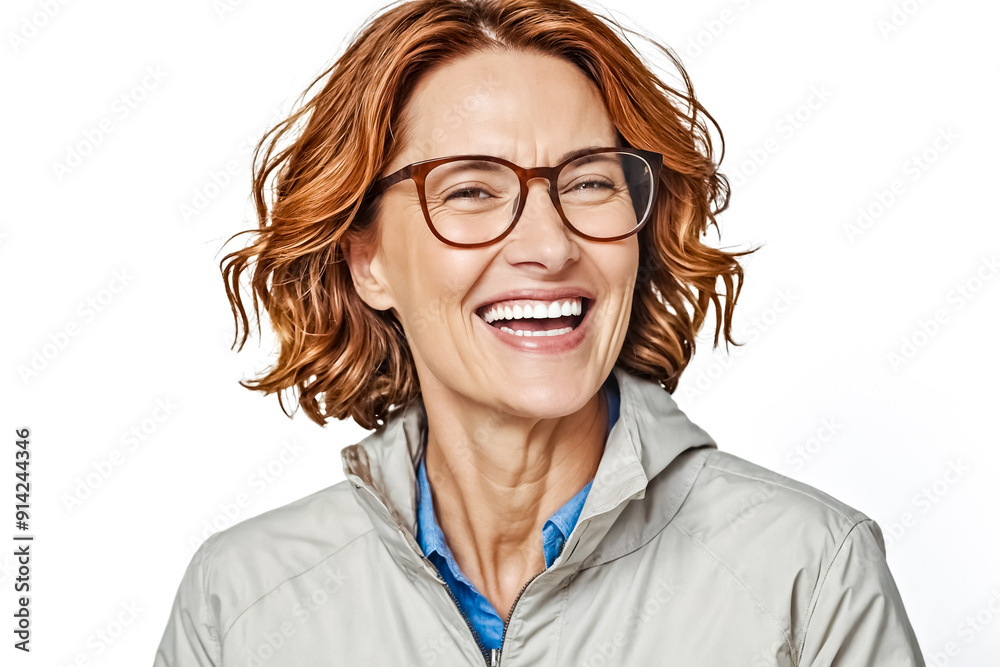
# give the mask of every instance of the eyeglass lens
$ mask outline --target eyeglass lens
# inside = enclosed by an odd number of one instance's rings
[[[630,232],[643,223],[650,210],[653,185],[650,167],[642,157],[626,153],[609,152],[581,156],[564,167],[558,178],[557,191],[562,210],[569,222],[582,233],[595,238],[614,238]],[[441,164],[426,174],[424,193],[432,225],[439,234],[455,243],[483,243],[499,237],[509,226],[517,210],[520,196],[520,184],[516,173],[507,166],[490,161],[462,160]]]

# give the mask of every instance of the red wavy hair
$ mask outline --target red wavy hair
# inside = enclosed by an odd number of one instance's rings
[[[281,408],[290,415],[283,393],[290,389],[307,415],[317,423],[350,417],[367,430],[381,426],[391,408],[408,404],[420,394],[415,367],[401,326],[391,313],[373,311],[357,295],[342,251],[344,243],[378,243],[378,201],[367,190],[406,139],[400,116],[416,83],[433,68],[479,50],[529,51],[561,58],[579,67],[596,85],[620,134],[630,145],[663,153],[664,164],[654,218],[640,232],[640,261],[629,327],[617,364],[633,374],[654,380],[671,393],[695,351],[695,338],[712,304],[716,320],[714,343],[733,343],[731,321],[744,276],[737,258],[757,250],[729,253],[701,243],[701,238],[729,203],[729,184],[715,164],[710,125],[720,137],[720,163],[725,148],[720,127],[697,100],[686,71],[670,48],[648,39],[676,67],[680,84],[674,88],[655,75],[628,43],[628,35],[640,35],[569,0],[413,0],[392,6],[370,20],[341,56],[302,93],[297,110],[263,136],[253,156],[253,196],[259,223],[246,247],[227,254],[220,264],[236,327],[235,347],[245,345],[251,325],[240,288],[241,276],[248,274],[258,331],[263,307],[280,345],[277,362],[260,377],[241,383],[248,388],[278,395]]]

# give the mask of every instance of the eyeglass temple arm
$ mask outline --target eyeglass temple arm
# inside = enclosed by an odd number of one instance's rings
[[[374,182],[371,189],[370,194],[374,196],[380,194],[388,188],[411,177],[412,164],[399,170]]]

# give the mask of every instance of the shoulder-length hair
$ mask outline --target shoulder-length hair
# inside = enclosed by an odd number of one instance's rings
[[[628,330],[617,364],[634,374],[656,381],[671,394],[695,350],[695,337],[713,304],[716,318],[714,345],[718,347],[720,328],[727,343],[739,344],[731,337],[731,319],[744,277],[737,258],[757,249],[731,253],[702,244],[701,238],[729,203],[729,184],[715,164],[709,123],[715,128],[724,154],[721,129],[696,98],[687,73],[670,48],[649,40],[677,68],[679,85],[672,87],[655,75],[627,41],[632,31],[569,0],[416,0],[394,4],[368,22],[338,60],[315,79],[299,98],[300,108],[265,134],[253,156],[253,197],[259,222],[248,245],[225,256],[220,265],[233,315],[240,350],[246,342],[250,324],[240,288],[241,275],[248,274],[258,331],[263,307],[279,342],[278,361],[260,377],[240,383],[247,388],[278,394],[280,407],[289,415],[282,393],[290,389],[308,416],[317,423],[350,417],[367,430],[382,425],[391,407],[408,405],[420,392],[415,366],[402,328],[391,311],[377,312],[365,304],[355,291],[341,245],[353,242],[378,243],[378,201],[367,190],[399,148],[401,114],[416,83],[429,71],[456,58],[483,50],[527,51],[559,57],[579,67],[601,92],[614,125],[629,145],[663,153],[664,161],[654,218],[639,232],[640,260]]]

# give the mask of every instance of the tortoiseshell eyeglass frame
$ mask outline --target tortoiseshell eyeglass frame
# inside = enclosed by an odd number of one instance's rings
[[[409,179],[415,182],[425,221],[436,238],[448,245],[461,248],[477,248],[497,243],[511,232],[519,220],[527,199],[529,181],[536,178],[546,179],[549,184],[549,196],[563,223],[576,234],[585,239],[597,242],[611,242],[620,240],[636,234],[649,220],[654,213],[663,159],[662,154],[626,146],[619,147],[585,148],[571,153],[557,166],[524,168],[509,161],[495,156],[485,155],[459,155],[437,158],[413,163],[373,182],[369,189],[369,196],[377,196],[393,185]],[[586,155],[614,152],[634,155],[644,160],[650,169],[652,180],[650,201],[642,218],[634,229],[627,233],[607,238],[601,238],[588,235],[575,228],[563,212],[557,190],[558,177],[562,169],[573,161]],[[475,243],[461,243],[450,240],[441,235],[432,223],[427,204],[424,187],[426,176],[433,169],[441,165],[461,160],[472,160],[498,163],[511,169],[517,176],[520,182],[520,194],[517,208],[509,225],[493,239]]]

